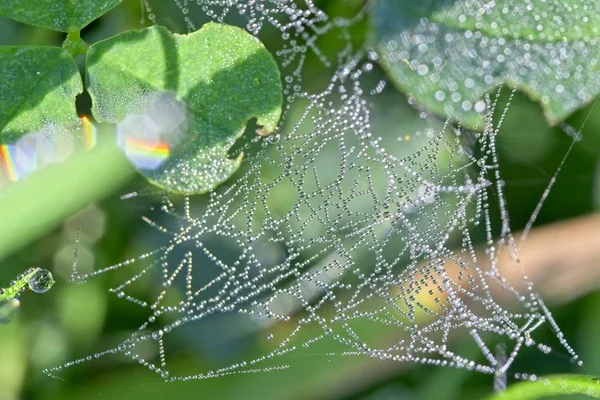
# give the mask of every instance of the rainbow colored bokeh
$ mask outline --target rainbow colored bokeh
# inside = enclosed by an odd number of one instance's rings
[[[82,124],[83,136],[83,140],[86,151],[92,149],[97,143],[97,129],[95,125],[91,122],[87,116],[82,116],[80,119]]]
[[[16,181],[19,179],[19,175],[17,166],[15,162],[16,158],[16,146],[12,145],[0,145],[0,165],[4,174],[9,181]]]
[[[168,158],[171,152],[171,145],[167,142],[137,137],[133,135],[124,134],[124,135],[119,142],[120,147],[123,149],[126,155],[135,166],[142,169],[156,169]]]
[[[167,159],[172,156],[174,147],[178,144],[185,130],[187,120],[185,106],[169,94],[157,94],[149,97],[142,113],[129,115],[117,124],[117,143],[131,162],[140,170],[155,170],[162,166]]]
[[[57,125],[50,124],[39,131],[24,134],[12,143],[0,144],[0,186],[6,183],[20,181],[35,171],[43,168],[48,165],[62,163],[72,155],[76,148],[77,136]],[[96,126],[85,116],[80,118],[83,145],[86,150],[93,148],[96,143],[97,133]]]

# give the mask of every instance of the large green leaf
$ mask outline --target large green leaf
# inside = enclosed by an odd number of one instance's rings
[[[0,47],[0,144],[10,143],[24,134],[48,129],[75,132],[81,128],[75,107],[75,98],[83,89],[79,71],[72,57],[63,49],[52,47]]]
[[[554,124],[562,120],[575,110],[590,102],[600,91],[600,1],[583,2],[574,0],[497,0],[493,2],[481,0],[375,0],[372,5],[373,39],[380,61],[394,83],[431,111],[444,116],[450,116],[472,128],[482,127],[485,104],[481,100],[484,93],[503,83],[522,89],[534,100],[540,101],[550,123]]]
[[[509,386],[507,390],[488,397],[485,400],[534,400],[547,398],[562,395],[583,394],[595,398],[600,398],[600,378],[586,375],[553,375],[555,376],[542,377],[535,381],[531,382],[522,382]]]
[[[173,34],[163,27],[157,26],[137,31],[130,31],[90,46],[87,61],[88,65],[87,86],[93,101],[93,115],[100,122],[120,123],[133,115],[148,113],[148,100],[170,95],[185,109],[183,137],[174,144],[166,161],[154,168],[141,168],[138,164],[138,170],[153,184],[173,192],[192,194],[208,192],[229,178],[240,167],[241,157],[234,160],[227,158],[227,151],[243,133],[248,120],[254,117],[265,132],[274,132],[280,116],[283,98],[279,72],[273,57],[256,38],[239,28],[221,24],[209,23],[196,32],[186,35]],[[168,117],[155,112],[148,118],[161,119]]]
[[[122,2],[122,0],[34,0],[2,0],[0,3],[0,15],[28,24],[44,27],[58,31],[67,32],[78,31]]]

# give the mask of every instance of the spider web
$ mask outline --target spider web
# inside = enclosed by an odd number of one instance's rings
[[[149,311],[147,320],[118,345],[94,356],[121,354],[150,369],[167,381],[208,378],[232,374],[288,368],[285,357],[331,339],[342,345],[341,355],[464,368],[503,377],[523,348],[532,346],[547,354],[552,347],[535,339],[536,330],[548,325],[573,360],[578,359],[524,272],[521,289],[512,286],[500,273],[497,254],[506,250],[517,261],[519,239],[512,238],[496,147],[499,130],[508,107],[497,106],[502,87],[485,97],[485,131],[474,133],[417,110],[421,118],[408,119],[417,103],[390,88],[376,63],[378,54],[353,47],[350,30],[365,20],[365,9],[352,18],[331,17],[307,0],[300,6],[288,1],[176,1],[190,30],[196,29],[187,8],[199,7],[208,19],[229,23],[243,21],[247,30],[259,37],[264,31],[281,33],[283,47],[273,51],[282,69],[286,105],[278,131],[267,138],[250,132],[237,150],[247,154],[243,169],[233,180],[204,197],[179,199],[164,197],[160,219],[144,219],[164,236],[163,245],[153,251],[83,276],[74,271],[74,279],[83,281],[98,275],[125,269],[130,277],[110,292]],[[266,332],[274,347],[261,357],[241,360],[216,370],[180,373],[170,368],[170,339],[181,330],[219,314],[249,319],[253,330]],[[316,92],[305,79],[306,58],[317,57],[332,77]],[[162,286],[158,295],[148,300],[131,294],[134,285],[144,284],[152,274],[160,274]],[[475,360],[461,355],[453,342],[457,337],[471,337],[484,356]],[[319,39],[331,33],[342,39],[335,59],[329,59],[319,46]],[[93,358],[84,357],[44,371],[50,375]],[[487,344],[502,341],[506,346],[506,355],[498,358]],[[155,348],[158,356],[150,360],[144,356],[147,345]],[[149,3],[143,1],[150,21],[157,22]],[[530,230],[539,208],[528,225]]]

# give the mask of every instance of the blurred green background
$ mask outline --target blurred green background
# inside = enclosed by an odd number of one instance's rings
[[[46,295],[24,294],[20,311],[12,323],[0,325],[0,399],[70,399],[103,397],[126,399],[202,398],[207,399],[431,399],[445,400],[478,398],[491,392],[491,377],[466,371],[326,355],[331,348],[285,361],[292,366],[288,370],[165,384],[156,375],[124,359],[107,357],[71,370],[55,380],[42,374],[42,369],[110,347],[127,337],[145,318],[145,314],[106,291],[124,280],[122,273],[104,274],[82,285],[68,283],[78,229],[80,226],[79,269],[84,272],[119,262],[159,246],[161,237],[147,226],[140,216],[157,217],[160,199],[151,196],[133,200],[121,200],[120,195],[148,187],[114,146],[111,127],[101,127],[99,144],[92,152],[76,156],[66,163],[36,173],[21,182],[0,189],[0,286],[7,285],[12,278],[32,265],[51,269],[58,283]],[[517,93],[500,134],[500,158],[513,230],[522,230],[572,140],[560,129],[548,126],[537,104]],[[600,205],[600,107],[591,111],[588,107],[567,120],[577,129],[590,114],[583,130],[584,140],[576,144],[540,214],[536,226],[595,213]],[[547,300],[566,336],[585,362],[585,370],[575,367],[564,354],[530,352],[526,358],[518,360],[516,368],[538,373],[569,372],[600,374],[600,293],[573,293],[568,305]],[[265,352],[269,346],[263,333],[246,334],[225,345],[218,340],[231,329],[223,320],[203,324],[200,331],[180,343],[181,349],[169,362],[182,366],[222,366],[231,360]],[[127,1],[82,31],[82,37],[90,43],[142,25],[140,1]],[[63,35],[0,18],[0,45],[61,45]],[[172,2],[155,0],[152,4],[159,22],[178,32],[186,32],[183,14]],[[401,136],[416,129],[423,123],[397,92],[393,112],[401,114],[406,122],[399,133],[394,125],[386,128],[392,135]],[[362,5],[360,1],[334,0],[317,2],[329,15],[350,15]],[[312,56],[305,70],[314,86],[327,81],[331,74]],[[322,47],[332,55],[338,48],[338,37],[322,38]],[[199,7],[191,7],[189,16],[199,27],[203,20]],[[365,35],[366,24],[360,24],[352,31],[358,44]],[[483,359],[471,341],[464,343],[466,354]],[[278,34],[263,37],[267,47],[277,47]],[[89,100],[82,96],[78,105],[83,114],[89,109]],[[544,332],[551,343],[552,332]],[[148,287],[148,296],[156,291]]]

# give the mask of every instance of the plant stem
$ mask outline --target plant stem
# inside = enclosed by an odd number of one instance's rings
[[[8,288],[0,288],[0,301],[8,301],[14,299],[29,283],[32,277],[36,275],[40,268],[35,267],[31,268],[24,273],[19,276]]]
[[[66,50],[75,58],[79,54],[86,54],[89,44],[83,40],[80,36],[80,31],[75,31],[67,33],[66,38],[61,47]]]

